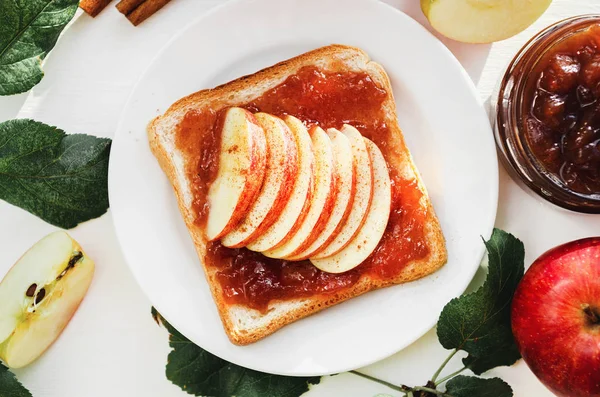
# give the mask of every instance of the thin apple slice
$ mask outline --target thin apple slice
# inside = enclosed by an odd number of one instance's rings
[[[245,246],[259,236],[273,224],[288,201],[298,172],[298,150],[294,136],[283,120],[265,113],[258,113],[254,116],[265,132],[267,145],[267,165],[262,188],[242,220],[227,234],[222,239],[223,246],[237,248]]]
[[[273,258],[285,258],[294,256],[310,245],[327,224],[335,199],[337,193],[336,188],[337,179],[335,171],[332,142],[326,133],[322,128],[316,126],[311,128],[310,132],[315,160],[315,178],[314,189],[308,213],[300,226],[296,232],[285,244],[281,245],[274,249],[263,252],[264,255]]]
[[[220,238],[231,231],[243,217],[261,188],[267,164],[267,150],[265,133],[258,123],[254,115],[245,109],[233,107],[227,110],[224,115],[222,128],[217,176],[211,185],[207,197],[209,209],[206,228],[207,239],[211,241]]]
[[[386,162],[379,148],[371,141],[364,138],[372,161],[374,181],[374,189],[373,198],[366,219],[358,233],[344,249],[335,255],[322,259],[311,259],[312,263],[321,270],[330,273],[341,273],[353,269],[365,260],[377,247],[386,229],[391,209],[391,182]]]
[[[10,270],[0,284],[0,350],[0,357],[10,368],[20,368],[30,363],[40,356],[58,337],[68,323],[84,297],[92,280],[94,272],[94,263],[83,251],[79,244],[64,232],[55,232],[42,239],[26,252]]]
[[[262,234],[253,241],[247,245],[248,249],[259,252],[270,250],[278,246],[283,244],[291,238],[303,221],[308,213],[310,206],[310,199],[312,195],[314,178],[314,157],[311,139],[307,129],[301,121],[292,116],[287,116],[283,119],[293,133],[298,151],[298,170],[296,179],[294,183],[292,192],[288,201],[275,222]]]
[[[374,183],[373,170],[370,155],[367,149],[365,141],[359,131],[355,128],[349,125],[344,125],[341,130],[349,139],[352,147],[353,159],[356,171],[356,184],[354,198],[350,212],[345,222],[333,240],[312,256],[313,258],[318,259],[329,257],[341,251],[352,239],[356,235],[366,219],[367,213],[372,200],[374,188]]]
[[[434,28],[445,36],[460,41],[470,43],[489,43],[506,39],[523,31],[540,17],[551,4],[552,0],[536,0],[518,1],[496,0],[421,0],[421,6],[424,13]]]
[[[336,199],[332,209],[332,213],[324,229],[310,246],[297,255],[287,258],[290,260],[301,260],[306,259],[313,255],[332,241],[342,228],[350,212],[354,198],[356,183],[356,170],[354,166],[352,147],[349,139],[346,135],[335,129],[331,128],[326,131],[332,142],[334,150],[334,158],[336,173],[338,178]]]

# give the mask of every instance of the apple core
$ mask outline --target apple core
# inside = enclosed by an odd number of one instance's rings
[[[596,332],[600,332],[600,310],[591,306],[587,304],[582,305],[582,309],[586,319],[588,326],[592,331]]]

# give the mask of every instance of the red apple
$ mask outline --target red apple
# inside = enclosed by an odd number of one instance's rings
[[[515,293],[512,309],[512,328],[519,349],[525,361],[537,377],[557,396],[572,397],[600,397],[600,236],[576,241],[559,246],[545,253],[534,262],[523,278]]]

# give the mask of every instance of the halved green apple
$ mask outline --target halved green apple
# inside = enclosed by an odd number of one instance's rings
[[[19,368],[29,364],[41,355],[59,336],[85,296],[94,274],[94,263],[83,251],[80,245],[63,231],[50,234],[31,247],[16,263],[9,271],[0,284],[0,357],[10,368]]]
[[[421,6],[425,15],[429,20],[433,28],[445,36],[458,41],[470,43],[491,43],[509,38],[523,31],[539,18],[551,4],[552,0],[421,0]]]

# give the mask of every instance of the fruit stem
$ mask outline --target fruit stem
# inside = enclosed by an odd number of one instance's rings
[[[431,381],[435,383],[438,377],[441,373],[442,371],[448,363],[454,356],[458,351],[457,349],[454,349],[451,353],[441,365],[438,369],[434,374],[431,379]]]
[[[595,311],[589,304],[583,304],[582,307],[583,311],[591,325],[599,325],[600,323],[600,314]]]

